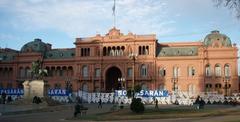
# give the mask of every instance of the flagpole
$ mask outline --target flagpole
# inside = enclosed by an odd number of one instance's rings
[[[114,27],[116,27],[116,10],[115,12],[116,8],[116,0],[114,0],[114,4],[112,10],[113,10],[113,14],[114,18],[113,17],[114,21]]]

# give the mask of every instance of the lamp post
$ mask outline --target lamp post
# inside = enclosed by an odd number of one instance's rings
[[[130,59],[133,60],[133,66],[132,70],[133,68],[132,82],[132,90],[134,90],[135,82],[135,62],[137,58],[138,54],[136,53],[130,53],[129,56]]]
[[[65,82],[66,86],[66,90],[70,93],[72,93],[72,86],[70,78],[67,78]]]
[[[172,79],[173,87],[173,91],[175,92],[177,88],[176,87],[177,81],[178,83],[178,78],[177,77],[173,77]]]
[[[118,78],[118,82],[122,83],[121,84],[121,90],[125,89],[124,86],[126,80],[124,79],[126,78],[120,77],[122,78]]]
[[[228,96],[228,87],[229,89],[228,83],[230,80],[230,76],[225,76],[224,78],[223,76],[223,81],[225,84],[225,88],[224,86],[225,90],[225,96]]]

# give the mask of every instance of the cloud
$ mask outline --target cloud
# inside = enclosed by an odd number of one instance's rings
[[[101,0],[93,0],[89,1],[81,0],[26,0],[13,0],[10,2],[7,0],[2,0],[0,3],[0,8],[4,8],[10,15],[14,16],[9,22],[13,28],[25,31],[37,31],[46,29],[50,29],[57,30],[67,33],[71,38],[75,38],[77,36],[91,36],[97,33],[95,31],[101,31],[101,34],[105,34],[113,25],[112,8],[113,4],[113,0],[105,0],[104,2]],[[166,18],[166,13],[164,9],[167,3],[153,0],[144,0],[140,2],[136,0],[118,0],[116,8],[117,27],[118,27],[125,32],[129,31],[130,28],[132,32],[141,33],[149,33],[153,32],[163,34],[170,32],[175,29],[169,25],[175,20],[170,20]]]

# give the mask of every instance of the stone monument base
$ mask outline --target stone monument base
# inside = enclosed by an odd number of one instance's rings
[[[46,87],[46,82],[45,84],[44,80],[35,80],[31,81],[26,81],[23,83],[24,89],[24,98],[27,99],[31,99],[35,96],[40,97],[44,97],[46,94],[47,93],[46,89],[45,85]]]

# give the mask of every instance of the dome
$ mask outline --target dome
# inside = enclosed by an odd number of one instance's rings
[[[21,52],[36,52],[45,53],[45,52],[47,49],[47,44],[45,44],[45,43],[40,40],[42,39],[33,39],[35,40],[26,44],[21,48]]]
[[[204,41],[204,45],[207,46],[216,46],[215,44],[219,45],[218,46],[220,45],[226,47],[230,47],[232,46],[231,41],[229,37],[225,35],[220,33],[218,30],[215,30],[213,31],[205,37]]]

